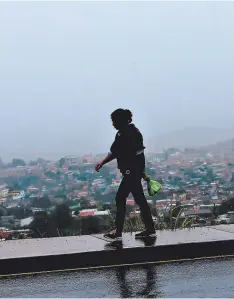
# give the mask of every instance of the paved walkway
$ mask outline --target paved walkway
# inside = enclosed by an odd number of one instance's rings
[[[37,239],[29,239],[6,241],[0,242],[0,259],[16,258],[23,257],[31,257],[49,255],[54,255],[87,252],[96,251],[100,251],[108,249],[108,242],[100,235],[87,235],[83,236],[64,237]],[[157,239],[154,246],[167,245],[173,245],[187,243],[193,243],[213,241],[230,240],[234,239],[234,225],[221,225],[217,226],[171,231],[157,231]],[[124,234],[123,239],[123,248],[139,247],[143,247],[146,245],[140,240],[135,240],[135,233],[131,234]]]
[[[5,241],[0,242],[0,275],[27,272],[35,272],[59,270],[89,267],[100,267],[116,265],[140,263],[163,262],[170,260],[189,259],[220,255],[230,255],[234,254],[234,225],[220,225],[218,226],[207,227],[170,231],[159,231],[156,239],[151,238],[145,241],[135,240],[134,234],[124,234],[122,242],[108,242],[103,239],[102,235],[95,235],[68,237],[37,239],[32,239]]]

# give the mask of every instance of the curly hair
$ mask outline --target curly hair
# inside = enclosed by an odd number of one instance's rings
[[[132,116],[133,116],[131,111],[127,109],[120,109],[122,108],[118,109],[113,112],[112,111],[111,117],[112,121],[124,124],[127,124],[132,122]]]

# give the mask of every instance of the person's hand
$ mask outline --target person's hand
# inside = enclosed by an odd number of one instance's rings
[[[142,177],[147,183],[149,180],[149,176],[144,172],[143,172]]]
[[[101,169],[103,165],[102,163],[98,163],[95,167],[95,169],[98,173],[100,169]]]

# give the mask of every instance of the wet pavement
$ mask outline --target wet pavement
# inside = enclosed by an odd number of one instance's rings
[[[214,297],[218,298],[223,297],[230,298],[234,296],[234,285],[233,281],[234,273],[234,259],[224,259],[222,260],[208,260],[178,263],[163,265],[139,267],[120,267],[108,269],[89,271],[83,270],[76,272],[54,274],[29,276],[4,279],[0,279],[0,297],[4,297],[45,298],[60,297],[87,298],[120,297],[124,298],[131,297],[157,297],[192,298],[197,297],[201,298]]]
[[[144,240],[136,240],[134,234],[124,234],[122,242],[109,242],[103,239],[103,235],[97,235],[66,237],[42,239],[36,239],[5,241],[0,243],[0,276],[19,273],[43,272],[57,270],[91,268],[121,265],[132,265],[150,263],[161,263],[172,260],[187,260],[219,256],[234,256],[234,225],[222,225],[214,227],[204,227],[200,228],[171,231],[159,231],[156,238],[149,238]]]
[[[43,256],[54,255],[67,254],[88,252],[108,250],[107,242],[102,239],[102,235],[91,235],[87,236],[62,237],[54,238],[15,240],[0,243],[0,260],[10,258]],[[234,225],[219,225],[221,226],[204,227],[200,228],[171,231],[157,231],[157,241],[154,246],[169,245],[174,245],[190,243],[197,243],[213,241],[234,240]],[[124,234],[123,241],[123,248],[128,248],[145,247],[144,243],[135,239],[134,234]]]

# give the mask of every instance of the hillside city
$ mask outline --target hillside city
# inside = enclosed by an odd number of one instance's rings
[[[105,166],[97,173],[94,169],[95,165],[104,155],[90,155],[83,156],[66,156],[57,161],[49,161],[41,159],[27,163],[23,160],[16,158],[7,164],[0,160],[0,240],[9,240],[21,238],[34,238],[103,233],[112,227],[116,211],[115,202],[115,195],[122,179],[114,161]],[[170,147],[163,152],[146,154],[147,162],[146,173],[162,184],[162,188],[156,196],[152,197],[148,196],[146,183],[143,182],[145,193],[153,215],[155,226],[158,230],[167,229],[179,229],[213,225],[234,223],[234,149],[232,140],[223,147],[221,143],[210,148],[209,152],[206,147],[198,149],[192,148],[179,149]],[[131,195],[127,199],[126,221],[124,230],[128,232],[139,231],[142,227],[141,215]]]

